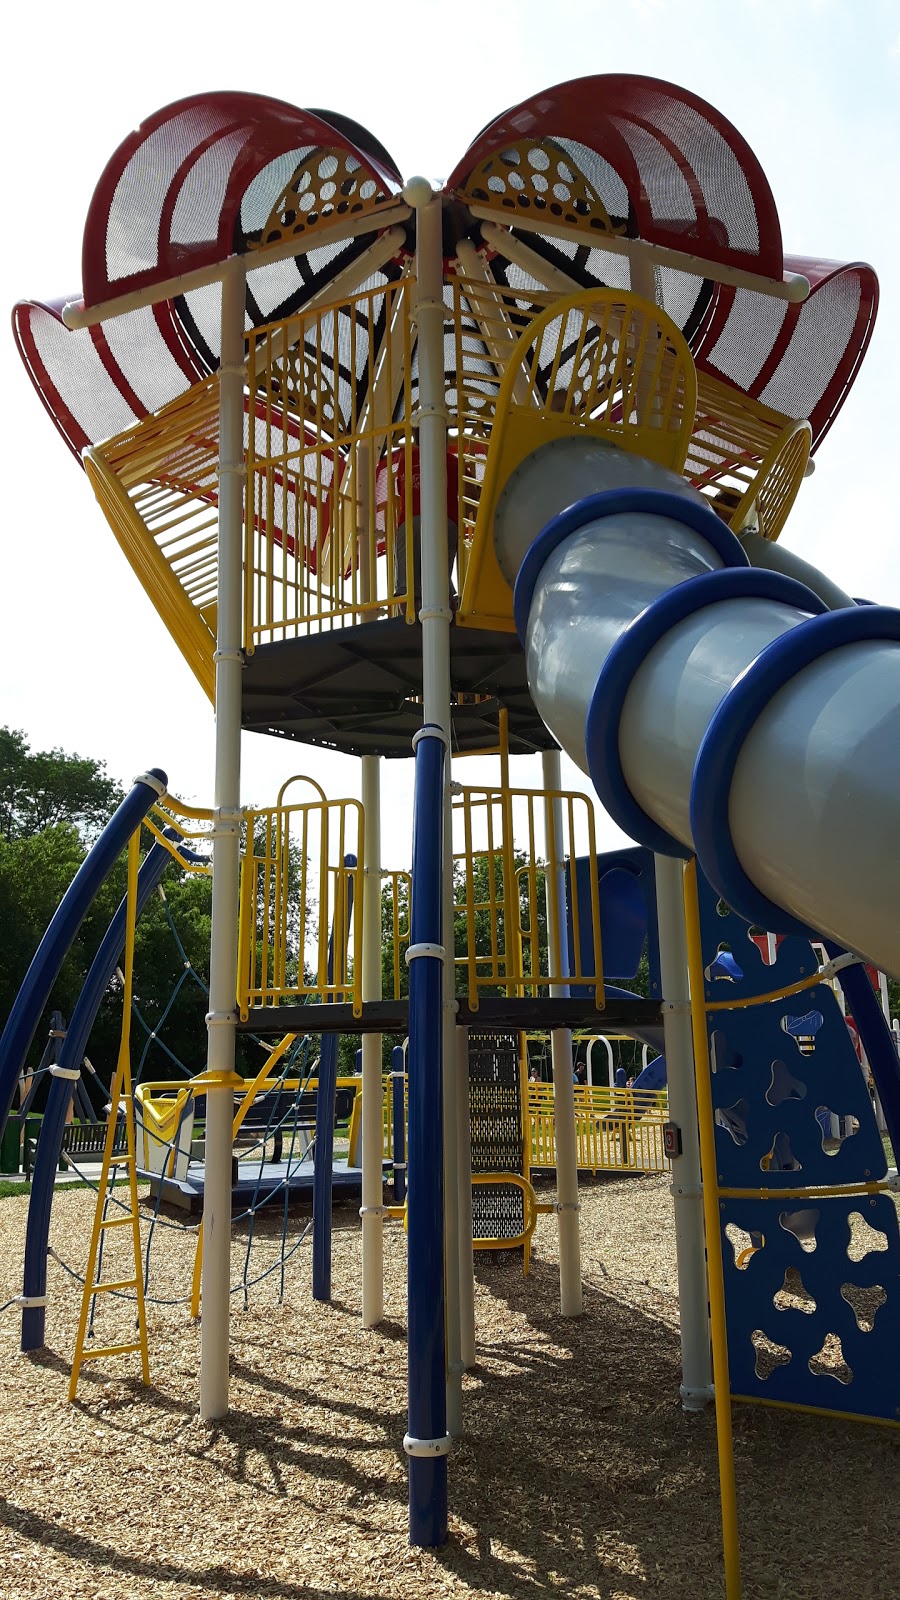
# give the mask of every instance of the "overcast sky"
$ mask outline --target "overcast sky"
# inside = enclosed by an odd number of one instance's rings
[[[900,351],[900,0],[481,0],[476,8],[449,7],[435,0],[394,0],[393,5],[244,5],[158,0],[149,8],[87,3],[73,11],[53,0],[38,13],[19,5],[7,24],[4,116],[6,245],[0,264],[4,301],[79,293],[82,227],[93,187],[114,148],[142,118],[181,96],[207,89],[244,89],[345,112],[372,128],[405,173],[444,179],[479,130],[509,105],[550,84],[582,74],[622,71],[665,77],[707,98],[737,126],[761,161],[778,204],[786,252],[871,261],[881,279],[882,303],[872,345],[849,401],[823,446],[782,538],[854,594],[900,606],[896,488],[897,356]],[[0,721],[23,729],[36,747],[55,745],[101,758],[123,783],[147,765],[163,765],[177,794],[207,804],[212,796],[213,720],[210,707],[121,554],[81,471],[47,420],[7,333],[2,346],[6,459]],[[332,795],[359,793],[356,761],[250,734],[243,741],[244,800],[264,803],[292,771],[312,772]],[[385,776],[385,865],[408,862],[411,765],[388,763]],[[491,781],[495,763],[468,761],[459,772],[469,782]],[[514,762],[514,780],[535,783],[538,763]],[[615,826],[603,820],[601,845],[620,842]],[[567,763],[566,781],[581,789],[587,782]]]

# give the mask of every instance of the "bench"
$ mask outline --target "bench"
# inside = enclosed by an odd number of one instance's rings
[[[105,1150],[107,1128],[105,1123],[81,1124],[71,1123],[64,1128],[61,1151],[60,1171],[69,1165],[81,1165],[86,1161],[101,1161]],[[26,1121],[23,1151],[25,1178],[30,1181],[38,1142],[40,1123]],[[127,1155],[127,1133],[124,1119],[120,1118],[116,1127],[113,1146],[113,1156]],[[33,1137],[29,1132],[29,1125],[38,1129]]]
[[[292,1090],[270,1090],[259,1095],[248,1111],[235,1138],[235,1149],[258,1143],[268,1135],[273,1141],[273,1162],[280,1162],[283,1158],[284,1133],[303,1132],[308,1133],[314,1130],[316,1120],[317,1090],[305,1090],[299,1096]],[[335,1125],[348,1121],[351,1113],[356,1090],[349,1086],[338,1086],[335,1095]]]

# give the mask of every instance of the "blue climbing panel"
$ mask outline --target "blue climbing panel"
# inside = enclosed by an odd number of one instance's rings
[[[878,1182],[888,1169],[869,1090],[833,991],[825,984],[775,1003],[711,1013],[708,1017],[718,1188],[767,1190],[768,1197],[720,1199],[731,1388],[735,1395],[894,1421],[900,1420],[900,1232],[895,1204],[889,1195],[792,1197],[792,1191]],[[817,956],[806,939],[784,939],[772,964],[767,964],[746,923],[726,907],[698,873],[707,1002],[736,1001],[786,987],[816,971]]]

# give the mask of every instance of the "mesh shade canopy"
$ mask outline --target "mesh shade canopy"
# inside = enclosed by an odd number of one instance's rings
[[[487,282],[528,299],[545,287],[544,267],[575,288],[633,289],[628,242],[641,241],[772,280],[797,270],[809,278],[813,291],[802,305],[714,282],[686,262],[651,265],[656,301],[684,333],[700,370],[792,418],[810,418],[815,449],[846,398],[869,342],[877,306],[877,280],[866,265],[783,258],[780,224],[771,191],[751,148],[727,119],[698,96],[653,78],[613,74],[578,79],[548,89],[504,113],[475,139],[447,183],[448,248],[464,234],[478,250]],[[119,146],[100,177],[89,209],[83,240],[83,300],[88,306],[242,254],[248,261],[245,327],[249,331],[297,314],[372,244],[402,182],[394,161],[370,132],[339,112],[306,111],[265,96],[237,93],[193,95],[153,114]],[[21,302],[13,313],[14,332],[24,363],[58,429],[76,454],[165,406],[219,367],[221,288],[217,282],[86,330],[66,330],[59,303]],[[492,352],[478,350],[478,317],[466,331],[464,371],[456,372],[462,346],[445,334],[445,366],[449,389],[464,387],[473,405],[481,363],[486,394],[492,387]],[[349,361],[365,361],[367,332],[340,318],[332,360],[335,414],[346,429]],[[508,259],[498,229],[486,250],[480,224],[485,210],[531,254]],[[386,288],[400,277],[408,251],[402,246],[363,286]],[[252,265],[255,250],[295,240],[298,253]],[[416,400],[419,368],[413,351],[411,399]],[[541,232],[542,218],[556,225],[557,232]]]

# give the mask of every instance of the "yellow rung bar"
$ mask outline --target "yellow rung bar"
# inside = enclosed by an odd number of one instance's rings
[[[132,1353],[140,1351],[144,1348],[139,1340],[135,1342],[113,1345],[97,1348],[87,1349],[82,1352],[80,1359],[82,1361],[98,1359],[119,1354]]]
[[[139,1281],[135,1278],[128,1280],[115,1281],[95,1283],[89,1287],[88,1293],[95,1294],[116,1292],[130,1288],[137,1288]]]
[[[113,1218],[101,1220],[100,1229],[106,1229],[125,1226],[131,1226],[137,1218],[136,1214],[128,1213]]]

